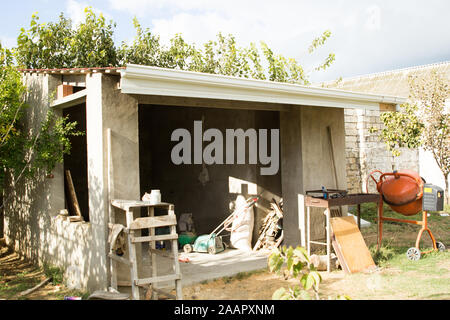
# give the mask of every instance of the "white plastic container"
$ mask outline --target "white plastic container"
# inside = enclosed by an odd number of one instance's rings
[[[150,203],[153,205],[161,203],[161,195],[160,190],[151,190],[150,197]]]

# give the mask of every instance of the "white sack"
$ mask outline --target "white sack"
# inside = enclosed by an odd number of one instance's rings
[[[231,246],[235,248],[249,251],[252,250],[251,244],[254,222],[254,215],[253,208],[248,208],[243,211],[247,204],[245,198],[241,195],[239,195],[236,200],[236,208],[241,208],[236,211],[237,215],[233,221],[232,226],[230,240]]]

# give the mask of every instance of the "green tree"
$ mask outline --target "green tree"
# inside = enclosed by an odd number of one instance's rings
[[[58,162],[62,162],[64,154],[70,153],[70,136],[83,134],[76,130],[76,122],[69,122],[67,118],[59,118],[53,112],[49,111],[46,118],[41,124],[40,128],[33,134],[24,128],[22,121],[27,106],[24,99],[26,92],[26,88],[22,81],[22,77],[13,64],[13,58],[10,50],[3,48],[0,42],[0,195],[5,187],[5,179],[8,174],[12,174],[16,182],[26,178],[33,178],[40,172],[50,173]],[[3,202],[0,207],[3,207]]]
[[[136,18],[132,20],[136,31],[135,38],[131,44],[123,43],[117,48],[113,42],[116,24],[112,21],[107,22],[101,13],[97,16],[89,7],[85,9],[85,21],[74,27],[71,20],[61,14],[57,22],[39,23],[37,12],[32,16],[29,30],[22,28],[17,40],[16,57],[17,63],[23,68],[62,68],[119,66],[132,63],[153,66],[257,79],[302,84],[310,84],[309,79],[310,74],[293,58],[287,58],[280,54],[276,54],[266,43],[261,41],[259,48],[254,42],[245,47],[238,46],[234,36],[218,34],[215,40],[208,41],[200,47],[187,43],[180,34],[176,34],[170,41],[169,45],[161,44],[159,36],[152,33],[150,29],[144,29]],[[309,48],[309,53],[313,53],[318,47],[324,45],[332,33],[328,30],[314,40]],[[322,64],[314,68],[313,71],[325,70],[334,62],[335,56],[331,52]]]
[[[119,56],[122,65],[129,63],[138,64],[217,74],[282,82],[286,82],[306,85],[310,84],[309,75],[295,59],[287,58],[280,54],[275,54],[264,41],[260,41],[260,48],[253,42],[246,47],[239,47],[234,36],[230,34],[226,36],[219,32],[215,40],[207,41],[201,48],[197,48],[193,45],[185,42],[180,34],[171,39],[168,47],[161,45],[159,36],[153,34],[149,29],[143,30],[136,17],[133,21],[136,31],[135,39],[131,45],[123,43],[119,50]],[[324,44],[331,35],[331,31],[325,31],[320,37],[314,40],[310,48],[310,54],[318,47]],[[314,68],[314,72],[327,69],[335,60],[335,56],[332,52],[322,64]]]
[[[33,14],[31,19],[30,28],[26,31],[23,27],[17,39],[17,46],[15,49],[15,55],[18,65],[23,68],[38,69],[66,68],[89,67],[100,67],[117,66],[119,62],[117,58],[117,51],[113,39],[115,25],[112,21],[108,22],[101,13],[98,17],[90,8],[85,8],[85,20],[74,28],[71,19],[66,18],[61,12],[58,22],[40,23],[37,13]]]
[[[58,22],[43,23],[39,23],[39,18],[36,12],[31,17],[30,27],[27,31],[22,27],[17,40],[17,46],[15,49],[15,55],[17,62],[20,67],[33,69],[56,68],[67,68],[71,66],[71,54],[69,44],[73,35],[71,20],[66,18],[61,14]]]
[[[381,115],[381,119],[384,125],[380,135],[382,139],[394,156],[399,156],[400,152],[399,148],[405,147],[410,148],[416,148],[421,146],[426,150],[431,152],[444,177],[446,186],[446,203],[450,204],[449,184],[450,166],[450,113],[445,103],[449,96],[449,89],[448,80],[435,70],[428,74],[420,76],[416,74],[409,77],[410,97],[410,102],[401,106],[400,112],[386,112]]]

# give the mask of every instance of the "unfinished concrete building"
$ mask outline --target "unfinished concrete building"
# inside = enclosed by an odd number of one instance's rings
[[[108,213],[111,199],[139,200],[145,192],[155,189],[161,190],[163,201],[174,204],[176,215],[187,212],[192,213],[198,235],[208,233],[229,214],[229,203],[239,194],[260,194],[267,200],[283,198],[285,245],[305,245],[305,219],[303,199],[306,190],[319,189],[323,187],[347,189],[344,119],[344,108],[378,111],[380,107],[394,109],[404,99],[380,94],[365,94],[346,91],[183,71],[136,65],[129,65],[123,68],[103,68],[56,70],[24,70],[24,77],[29,91],[27,117],[27,127],[34,131],[50,107],[58,114],[78,123],[78,129],[85,131],[86,135],[72,138],[72,151],[54,171],[52,178],[43,176],[33,181],[16,183],[12,179],[6,192],[9,196],[5,206],[5,236],[7,243],[34,261],[51,263],[65,268],[68,281],[72,286],[92,290],[108,288]],[[171,133],[178,128],[184,128],[193,133],[193,121],[202,121],[203,129],[215,128],[223,132],[227,129],[279,129],[280,158],[278,171],[272,175],[260,175],[261,164],[204,164],[176,165],[171,160],[171,151],[176,142],[171,141]],[[57,218],[62,209],[70,209],[65,193],[65,170],[71,171],[84,222],[70,222]],[[323,238],[323,213],[313,216],[313,237]],[[60,85],[71,86],[69,91],[52,98]],[[255,215],[255,233],[264,214],[257,209]],[[331,154],[327,128],[331,128],[335,153]],[[123,213],[116,211],[116,220],[124,220]],[[111,131],[111,142],[108,148],[107,131]],[[334,176],[331,163],[334,158],[336,171]]]

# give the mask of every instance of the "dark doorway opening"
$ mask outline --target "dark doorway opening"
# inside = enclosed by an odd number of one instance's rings
[[[86,103],[63,109],[63,116],[66,117],[67,115],[70,122],[76,121],[77,125],[76,129],[85,133],[84,135],[70,137],[71,146],[71,150],[70,154],[64,156],[64,172],[69,169],[70,171],[73,183],[81,213],[85,221],[89,221],[89,204],[88,181],[87,147],[86,117]],[[75,210],[70,197],[68,187],[67,178],[65,178],[65,189],[66,207],[68,210],[70,215],[76,215]]]
[[[139,105],[139,161],[141,194],[156,189],[161,190],[162,201],[174,204],[177,217],[184,213],[192,213],[197,234],[209,233],[230,214],[230,202],[235,201],[238,194],[244,194],[251,190],[255,190],[259,193],[264,190],[269,194],[281,197],[281,167],[276,175],[261,176],[260,172],[261,164],[249,164],[247,153],[246,164],[216,164],[203,166],[202,164],[176,165],[172,162],[171,155],[172,148],[179,142],[171,141],[172,132],[179,128],[187,129],[193,136],[193,127],[194,121],[203,121],[203,132],[211,128],[219,129],[225,137],[225,129],[280,129],[279,111],[270,111],[235,109],[221,109],[217,108],[145,105]],[[261,216],[266,214],[255,209],[255,234],[260,226]],[[264,206],[269,208],[271,196],[266,199]],[[205,167],[207,171],[207,181],[202,181],[205,177]],[[237,182],[240,186],[236,189],[232,185]],[[209,143],[205,141],[203,148]]]

